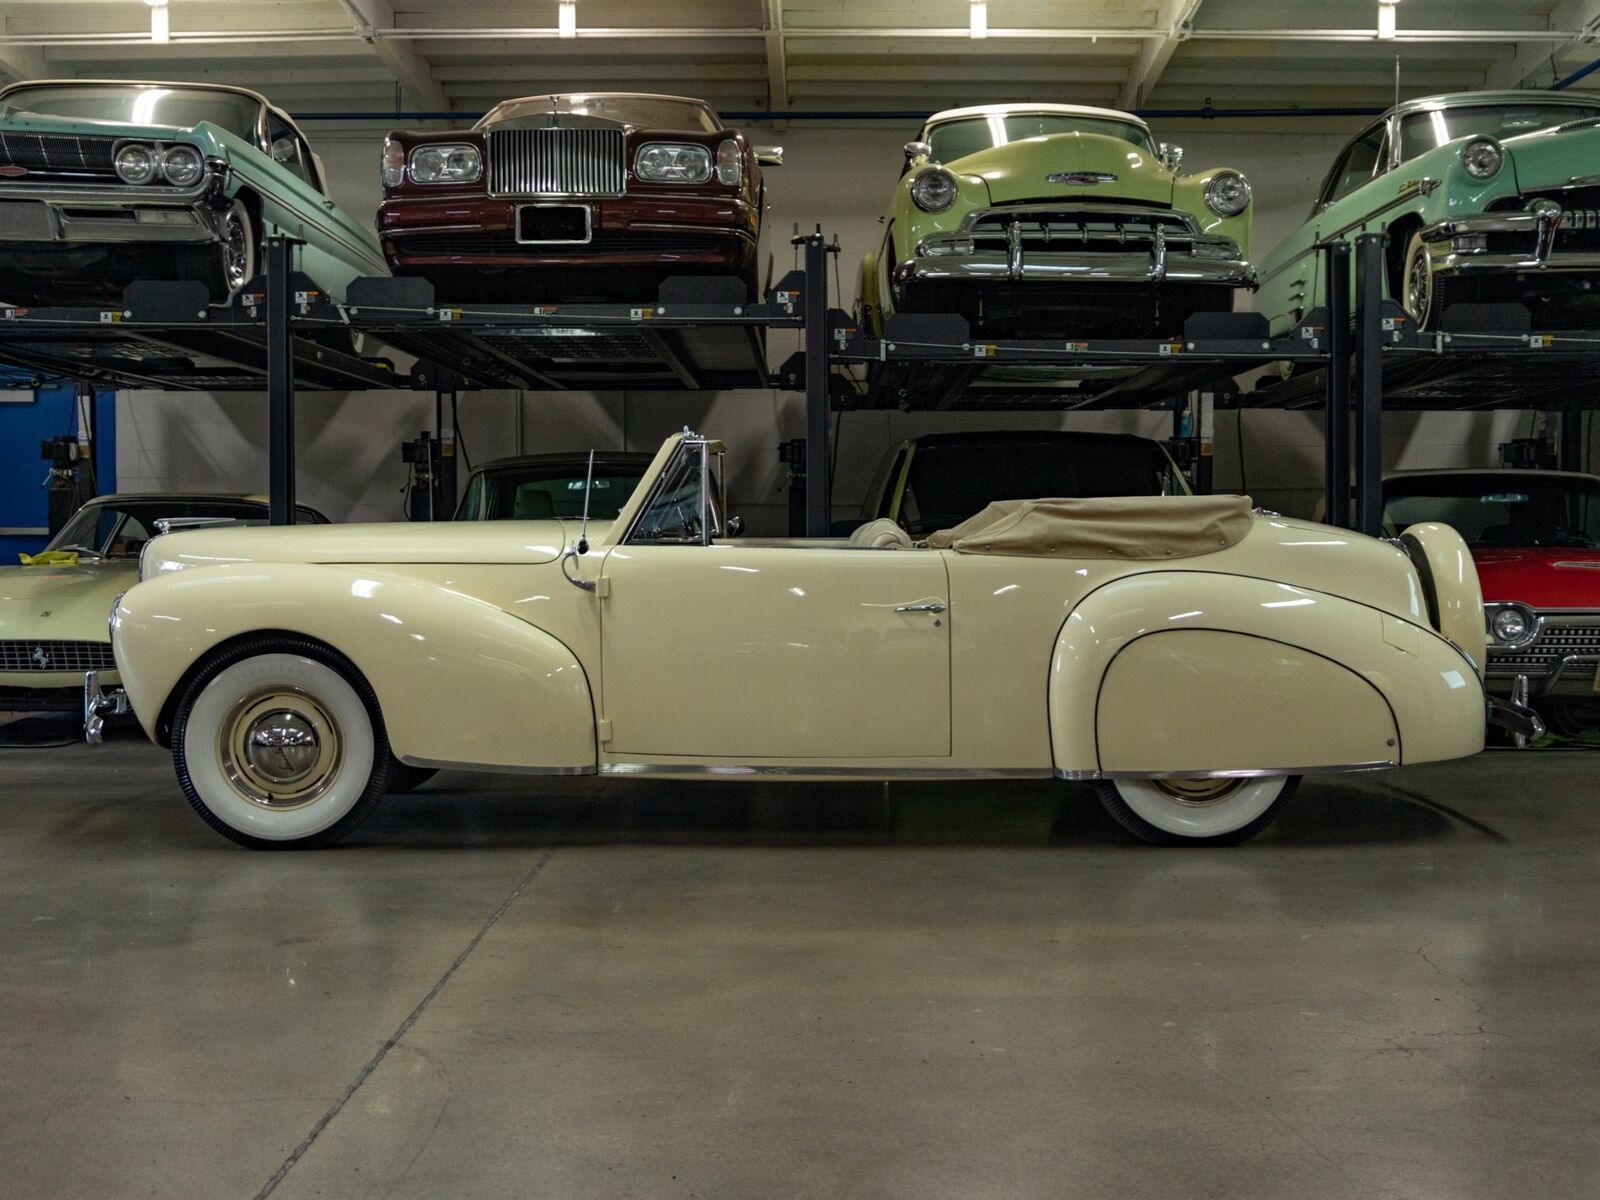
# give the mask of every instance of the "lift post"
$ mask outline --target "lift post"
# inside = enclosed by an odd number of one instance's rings
[[[283,237],[272,237],[265,244],[266,288],[266,344],[268,407],[269,518],[271,525],[290,525],[295,523],[296,492],[295,455],[295,399],[290,320],[291,290],[290,268],[291,242]]]
[[[1350,430],[1352,353],[1348,314],[1350,310],[1351,255],[1349,243],[1340,238],[1323,247],[1327,287],[1329,365],[1326,372],[1325,442],[1325,519],[1328,524],[1343,528],[1351,528],[1351,490]]]
[[[1357,292],[1355,362],[1357,381],[1354,451],[1356,490],[1355,529],[1370,536],[1382,536],[1382,422],[1383,400],[1383,282],[1385,234],[1361,234],[1356,240],[1356,288]]]
[[[457,461],[457,429],[456,425],[457,399],[456,391],[436,391],[436,424],[438,439],[438,467],[435,487],[440,500],[438,509],[433,516],[434,520],[452,520],[458,498]]]
[[[800,238],[804,254],[804,275],[806,443],[805,466],[806,493],[806,536],[827,537],[831,531],[831,471],[829,440],[831,349],[827,297],[827,258],[829,247],[820,231]]]

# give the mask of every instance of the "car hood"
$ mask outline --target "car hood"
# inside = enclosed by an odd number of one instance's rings
[[[132,586],[137,576],[137,564],[129,558],[83,563],[68,567],[0,567],[0,640],[106,641],[109,610],[115,597]]]
[[[553,561],[567,544],[577,538],[578,528],[559,520],[370,524],[203,530],[170,534],[151,541],[145,552],[144,577],[185,568],[261,562],[345,564],[535,564]],[[591,521],[589,535],[597,537],[606,525]]]
[[[1537,609],[1581,609],[1600,610],[1600,550],[1540,547],[1476,549],[1474,555],[1486,602],[1518,601]]]
[[[1124,201],[1171,206],[1175,177],[1153,157],[1125,140],[1101,134],[1071,132],[1028,138],[983,150],[945,164],[952,171],[980,177],[987,184],[992,204],[1080,197],[1096,201]],[[1070,176],[1074,174],[1110,175],[1116,178],[1093,183],[1052,180],[1050,176]]]
[[[1577,178],[1585,169],[1583,164],[1591,164],[1600,159],[1600,125],[1586,125],[1575,128],[1545,130],[1506,139],[1504,144],[1514,169],[1518,191],[1525,193],[1537,189],[1567,188],[1584,181]]]

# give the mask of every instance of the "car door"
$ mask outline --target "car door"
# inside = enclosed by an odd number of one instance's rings
[[[1364,232],[1382,232],[1381,210],[1386,207],[1386,198],[1373,183],[1387,172],[1389,146],[1386,123],[1380,122],[1365,131],[1350,144],[1327,182],[1321,205],[1313,223],[1313,242],[1341,238],[1351,241]],[[1321,253],[1311,253],[1313,293],[1325,304],[1328,282],[1325,276],[1325,262]],[[1354,257],[1352,253],[1350,295],[1354,298]]]
[[[668,468],[623,543],[605,556],[601,627],[602,663],[601,714],[611,725],[606,751],[614,756],[675,756],[690,762],[769,759],[807,763],[947,756],[950,752],[950,593],[943,556],[935,551],[895,551],[704,538],[693,524],[696,499],[673,485]]]

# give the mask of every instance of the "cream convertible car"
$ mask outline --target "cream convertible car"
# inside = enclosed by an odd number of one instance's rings
[[[1486,640],[1478,580],[1462,540],[1446,525],[1414,526],[1401,546],[1252,511],[1246,497],[1004,501],[917,546],[891,521],[870,522],[846,540],[773,540],[728,536],[721,444],[687,432],[668,439],[615,521],[585,529],[576,520],[182,532],[154,540],[112,619],[114,653],[132,706],[151,737],[172,747],[179,783],[194,808],[217,832],[251,847],[313,847],[344,837],[373,811],[396,769],[464,768],[537,774],[838,779],[1046,777],[1094,781],[1106,806],[1128,831],[1155,843],[1237,842],[1265,827],[1302,772],[1360,770],[1470,756],[1483,746],[1486,700],[1478,677]]]

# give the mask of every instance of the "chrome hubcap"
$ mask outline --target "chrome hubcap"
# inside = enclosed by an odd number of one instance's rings
[[[314,802],[327,791],[339,774],[343,753],[343,738],[331,714],[314,697],[297,689],[273,688],[250,693],[234,703],[220,729],[218,753],[224,773],[238,794],[256,804],[276,810],[300,807]]]
[[[1201,806],[1217,803],[1231,796],[1243,786],[1245,780],[1238,778],[1174,778],[1153,780],[1155,786],[1170,799],[1186,805]]]
[[[1407,297],[1407,306],[1413,317],[1420,321],[1426,319],[1431,301],[1431,289],[1432,281],[1430,265],[1425,251],[1414,258],[1408,278]]]
[[[237,291],[246,283],[247,256],[246,233],[243,223],[236,214],[229,214],[225,230],[224,253],[225,276],[230,290]]]

